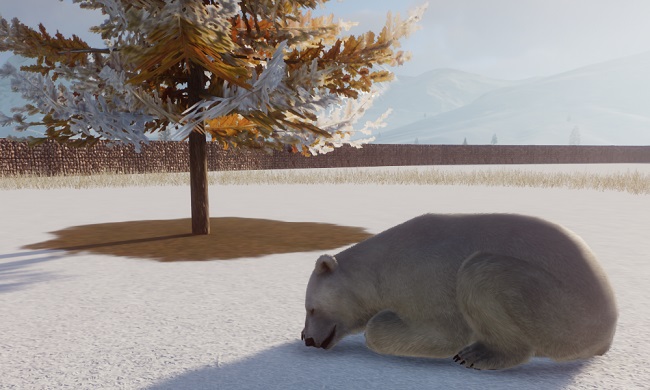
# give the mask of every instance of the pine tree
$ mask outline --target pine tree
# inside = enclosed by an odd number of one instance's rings
[[[192,233],[209,234],[207,180],[206,134],[225,147],[244,147],[291,151],[308,155],[328,152],[344,144],[359,146],[372,138],[352,142],[353,126],[377,94],[372,84],[390,81],[393,75],[382,65],[400,65],[410,57],[399,49],[399,40],[413,32],[426,6],[417,9],[405,20],[389,15],[381,32],[339,37],[349,24],[333,22],[333,16],[313,17],[310,11],[328,0],[136,0],[72,0],[83,8],[101,10],[107,17],[104,23],[90,30],[103,38],[107,48],[92,48],[75,34],[69,39],[58,33],[51,35],[42,24],[35,30],[14,19],[11,23],[0,17],[0,50],[36,59],[36,64],[16,69],[7,63],[0,70],[0,76],[11,78],[12,87],[30,102],[10,116],[0,113],[0,126],[14,125],[18,131],[41,124],[46,127],[45,137],[32,139],[32,145],[52,139],[78,146],[94,145],[101,138],[133,144],[138,152],[141,144],[149,142],[147,135],[173,128],[175,140],[189,139],[192,204]],[[383,120],[383,116],[359,130],[366,134]],[[27,122],[27,114],[42,114],[42,121]]]
[[[580,145],[581,139],[580,135],[579,126],[576,125],[572,130],[569,137],[569,145]]]
[[[467,138],[465,137],[463,142],[462,145],[468,145],[467,140]]]
[[[499,142],[498,141],[496,134],[493,134],[491,141],[492,146],[493,145],[495,145]]]

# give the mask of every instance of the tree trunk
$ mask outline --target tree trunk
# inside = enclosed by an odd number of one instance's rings
[[[193,131],[189,137],[190,169],[191,210],[192,220],[192,234],[197,235],[203,235],[210,234],[209,201],[208,197],[207,156],[206,150],[207,146],[206,137],[204,133],[197,131]],[[199,101],[205,86],[205,81],[202,67],[191,64],[190,67],[190,75],[188,83],[188,102],[190,107]]]

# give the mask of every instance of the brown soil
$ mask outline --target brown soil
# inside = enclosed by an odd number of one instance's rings
[[[24,249],[56,249],[74,252],[89,252],[119,256],[152,259],[165,262],[176,261],[198,261],[262,256],[272,254],[334,249],[361,241],[371,236],[363,228],[340,226],[332,224],[301,222],[287,222],[271,220],[228,217],[230,218],[211,218],[211,235],[191,235],[191,219],[134,221],[76,226],[52,232],[57,237],[51,240],[25,246]]]

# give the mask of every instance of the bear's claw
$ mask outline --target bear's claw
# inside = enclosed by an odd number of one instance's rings
[[[454,360],[465,367],[480,370],[497,370],[509,368],[518,364],[524,363],[530,357],[531,353],[529,349],[521,348],[518,350],[503,351],[490,348],[480,342],[476,342],[460,351],[454,356]]]
[[[462,359],[458,354],[453,357],[454,362],[458,362],[459,364],[464,366],[467,368],[473,368],[477,370],[479,370],[479,369],[474,367],[474,363],[469,364],[471,365],[466,365],[466,360]]]

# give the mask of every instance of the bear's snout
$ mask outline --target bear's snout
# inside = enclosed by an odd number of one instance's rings
[[[305,337],[304,330],[301,334],[301,339],[305,341],[305,345],[309,347],[315,347],[317,348],[328,349],[328,348],[332,342],[335,336],[336,331],[336,327],[335,325],[331,332],[323,342],[319,344],[317,344],[313,337]]]
[[[310,338],[305,338],[305,336],[304,329],[301,333],[301,340],[303,340],[305,341],[305,345],[309,347],[310,346],[315,346],[315,342],[313,338],[309,337]]]
[[[314,346],[315,348],[315,342],[313,338],[308,338],[306,339],[305,340],[305,345],[309,347],[310,346]]]

